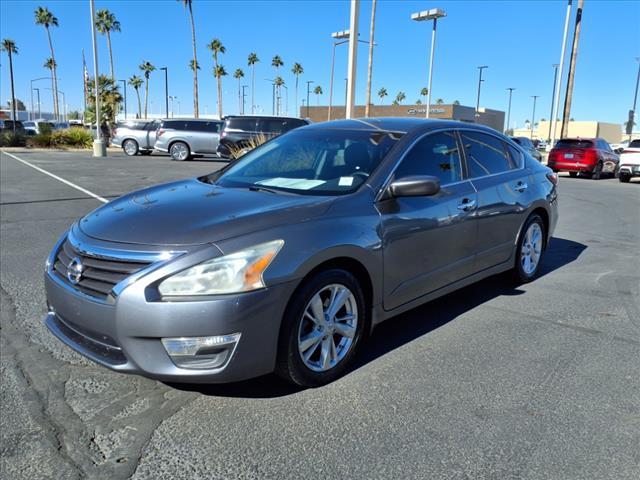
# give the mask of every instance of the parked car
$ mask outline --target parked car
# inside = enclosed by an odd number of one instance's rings
[[[12,120],[0,119],[0,131],[9,131],[13,132],[15,123],[15,127],[16,133],[20,133],[24,134],[25,130],[23,122],[16,120],[17,121]]]
[[[559,140],[549,154],[547,165],[556,172],[569,172],[570,176],[575,177],[580,173],[585,173],[589,175],[594,179],[600,179],[603,174],[615,175],[619,161],[618,155],[613,152],[607,142],[600,138],[567,138]]]
[[[24,126],[25,130],[28,135],[37,135],[41,133],[43,126],[47,126],[52,132],[54,129],[54,124],[51,122],[43,120],[36,120],[34,121],[28,121],[24,122]]]
[[[640,139],[635,140],[632,140],[620,155],[618,174],[619,181],[626,183],[630,181],[633,176],[640,176]]]
[[[48,311],[46,326],[64,343],[94,361],[119,372],[135,373],[170,382],[225,382],[241,380],[275,371],[294,384],[317,387],[344,374],[375,324],[488,276],[511,270],[517,283],[533,281],[541,272],[546,247],[557,222],[557,175],[536,161],[502,134],[483,126],[440,120],[390,118],[325,122],[293,130],[258,147],[218,172],[149,188],[120,197],[81,218],[59,239],[48,258],[45,275]]]
[[[534,158],[539,161],[542,161],[542,156],[540,152],[535,147],[533,143],[529,138],[525,137],[510,137],[512,140],[524,148],[524,150],[528,153]]]
[[[239,152],[248,147],[252,138],[257,138],[262,137],[267,140],[273,138],[296,128],[310,124],[308,120],[298,118],[266,116],[226,116],[221,135],[220,143],[217,151],[220,156],[226,158],[231,158],[234,152]]]
[[[111,144],[117,147],[121,147],[126,155],[133,156],[140,154],[149,154],[153,151],[156,140],[156,132],[160,123],[153,120],[133,120],[119,123],[118,122],[112,133]]]
[[[629,146],[629,140],[626,140],[619,143],[610,144],[610,148],[614,151],[614,153],[618,154],[622,153],[623,150]]]
[[[537,150],[542,151],[546,151],[547,145],[548,145],[547,141],[541,139],[539,140],[538,140],[536,145],[535,146]]]
[[[216,154],[217,149],[220,138],[220,131],[222,123],[220,120],[194,119],[166,119],[162,120],[156,135],[155,149],[164,152],[168,152],[173,160],[182,161],[190,159],[193,155],[212,154]]]

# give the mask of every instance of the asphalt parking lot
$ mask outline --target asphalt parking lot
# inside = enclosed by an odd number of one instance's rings
[[[232,385],[169,385],[138,377],[113,373],[84,359],[53,338],[42,322],[46,312],[42,278],[45,259],[54,242],[75,219],[100,205],[100,201],[3,153],[0,157],[1,277],[1,431],[2,478],[207,479],[321,477],[325,478],[578,479],[640,479],[640,183],[620,184],[615,178],[597,181],[560,177],[560,220],[546,257],[543,276],[531,284],[515,287],[503,275],[492,278],[385,322],[374,334],[356,369],[339,381],[319,389],[295,390],[272,376]],[[81,152],[39,152],[11,151],[17,157],[107,199],[155,183],[207,173],[223,165],[210,160],[179,163],[157,156],[128,158],[117,152],[102,160]]]

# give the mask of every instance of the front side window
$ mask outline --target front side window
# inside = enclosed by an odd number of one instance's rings
[[[462,179],[459,149],[454,132],[441,132],[428,135],[417,142],[405,156],[395,172],[396,179],[408,176],[421,175],[426,175],[438,177],[442,185],[456,182]]]
[[[365,181],[400,137],[399,134],[382,131],[342,130],[296,130],[278,137],[247,153],[243,157],[221,174],[213,174],[202,180],[229,188],[262,188],[270,190],[312,195],[338,195],[353,192]]]
[[[227,120],[225,125],[225,129],[233,130],[246,131],[252,132],[256,130],[256,118],[250,118],[232,117]]]
[[[462,141],[465,151],[470,177],[475,178],[508,171],[516,167],[511,163],[503,142],[494,136],[478,132],[462,131],[461,134]]]

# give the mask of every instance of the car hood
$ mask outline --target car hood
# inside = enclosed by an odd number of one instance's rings
[[[86,235],[101,240],[133,244],[158,245],[194,245],[214,242],[285,224],[304,222],[325,212],[332,202],[333,198],[224,188],[202,182],[196,178],[152,187],[125,195],[93,211],[80,220],[79,227]]]

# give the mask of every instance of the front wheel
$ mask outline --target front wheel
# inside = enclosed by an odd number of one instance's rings
[[[624,173],[620,173],[619,176],[619,181],[623,183],[629,183],[632,176]]]
[[[139,151],[139,147],[137,142],[135,140],[129,139],[124,142],[122,146],[124,153],[128,156],[133,156],[137,155]]]
[[[545,241],[546,235],[544,223],[538,214],[533,214],[527,219],[522,230],[522,233],[518,241],[516,252],[516,262],[514,268],[514,274],[515,278],[518,283],[527,283],[532,281],[539,275],[546,246]]]
[[[594,180],[598,180],[601,178],[603,166],[602,162],[599,161],[596,166],[591,175],[592,179]]]
[[[276,373],[291,383],[307,387],[316,387],[332,382],[345,373],[353,359],[366,331],[369,320],[369,314],[363,292],[357,279],[350,273],[341,269],[331,269],[319,273],[305,281],[292,297],[284,317],[279,341]]]
[[[177,161],[181,161],[188,160],[191,155],[190,150],[187,144],[183,142],[176,142],[171,145],[169,152],[173,160]]]

